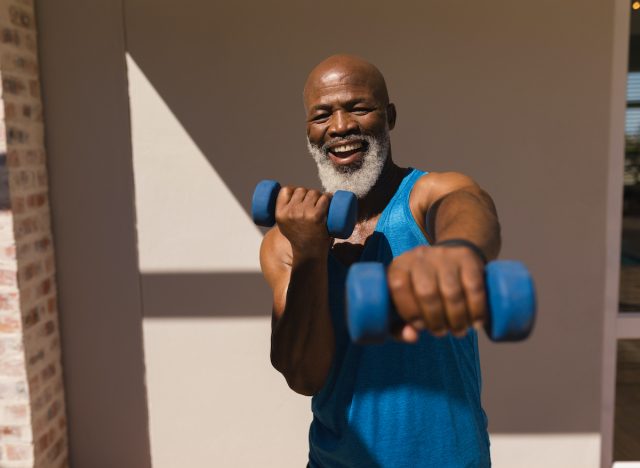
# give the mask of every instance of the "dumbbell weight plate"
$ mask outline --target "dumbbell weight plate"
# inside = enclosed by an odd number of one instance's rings
[[[357,219],[357,197],[351,192],[339,190],[335,192],[332,198],[327,217],[327,228],[330,235],[337,238],[344,239],[349,238],[355,226]]]
[[[507,260],[501,260],[488,263],[485,270],[485,279],[489,314],[485,323],[485,330],[491,341],[500,342],[519,341],[528,337],[534,325],[536,304],[535,295],[535,290],[532,278],[525,265],[519,261]]]
[[[281,186],[276,180],[263,180],[256,185],[252,200],[252,217],[255,224],[266,227],[270,227],[275,225],[275,210],[276,200]]]
[[[387,284],[385,266],[378,262],[360,262],[352,265],[348,271],[346,283],[347,291],[347,322],[349,333],[353,341],[362,344],[370,344],[384,342],[388,336],[391,323],[393,310]]]

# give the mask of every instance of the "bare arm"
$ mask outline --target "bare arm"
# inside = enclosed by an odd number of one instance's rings
[[[418,182],[411,196],[411,208],[415,218],[424,230],[432,243],[454,238],[461,238],[471,241],[479,247],[488,259],[495,259],[499,252],[501,243],[500,232],[500,227],[495,206],[491,197],[470,178],[460,173],[449,172],[447,173],[430,173],[422,177]]]
[[[334,334],[328,302],[328,284],[327,257],[330,244],[325,224],[329,198],[313,191],[297,192],[284,188],[279,195],[276,216],[278,225],[267,233],[261,247],[260,257],[263,273],[274,293],[272,322],[271,361],[275,368],[282,373],[292,389],[300,394],[313,395],[323,386],[330,368],[334,352]]]
[[[486,318],[487,311],[484,284],[484,265],[482,259],[472,250],[464,246],[438,246],[437,242],[452,239],[464,239],[478,246],[488,259],[493,259],[498,255],[500,247],[500,228],[494,204],[490,197],[470,178],[458,173],[431,173],[424,176],[416,183],[410,198],[410,208],[415,219],[433,246],[420,246],[397,257],[390,266],[388,274],[390,290],[398,312],[407,324],[397,331],[398,338],[408,342],[417,341],[419,330],[426,329],[438,337],[450,331],[457,336],[464,336],[471,325],[482,323]]]

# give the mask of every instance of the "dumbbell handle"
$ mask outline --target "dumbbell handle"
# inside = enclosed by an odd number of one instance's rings
[[[485,322],[485,330],[492,341],[519,341],[528,337],[534,324],[536,307],[535,290],[532,278],[522,262],[501,260],[490,262],[485,268],[485,284],[487,296],[488,316]],[[352,265],[347,276],[347,323],[352,340],[359,343],[379,343],[387,338],[392,327],[402,320],[395,310],[389,293],[384,265],[376,262],[363,262]]]
[[[353,193],[345,191],[337,191],[333,194],[327,215],[327,227],[329,234],[333,237],[344,239],[349,238],[355,226],[357,218],[357,199]],[[279,183],[273,180],[264,180],[257,184],[252,201],[252,215],[254,222],[258,225],[268,227],[275,225],[276,200],[281,187]]]

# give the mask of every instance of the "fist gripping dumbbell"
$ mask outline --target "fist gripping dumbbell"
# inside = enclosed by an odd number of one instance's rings
[[[517,261],[502,260],[489,262],[485,268],[485,285],[488,304],[488,314],[484,328],[489,338],[495,342],[524,340],[530,333],[534,323],[536,308],[535,291],[532,278],[524,264]],[[380,343],[388,337],[390,329],[402,320],[393,307],[388,288],[385,267],[382,263],[372,262],[361,262],[351,266],[347,276],[347,319],[349,332],[353,341],[359,343]]]
[[[357,218],[357,201],[356,197],[353,193],[346,191],[336,191],[333,195],[330,204],[327,216],[327,229],[331,237],[343,239],[349,238],[355,226]],[[273,180],[264,180],[257,184],[252,201],[252,217],[256,225],[268,227],[275,225],[275,210],[276,200],[281,187],[279,183]]]

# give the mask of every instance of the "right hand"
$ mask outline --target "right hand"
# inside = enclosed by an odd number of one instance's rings
[[[305,256],[317,254],[324,255],[330,246],[331,241],[326,225],[328,211],[332,195],[315,190],[311,190],[301,187],[286,186],[281,188],[276,201],[276,222],[281,233],[288,239],[291,244],[294,255],[301,255]]]

